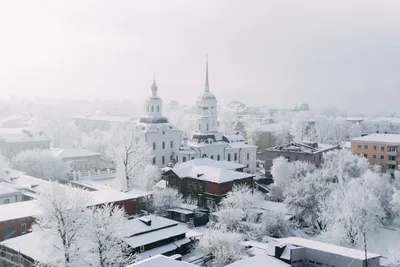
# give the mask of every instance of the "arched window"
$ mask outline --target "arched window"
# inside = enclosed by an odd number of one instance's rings
[[[208,156],[205,154],[203,154],[202,158],[206,158]]]
[[[157,112],[161,111],[160,110],[159,106],[157,104]]]
[[[217,155],[217,160],[220,161],[220,155]]]
[[[234,156],[234,161],[237,161],[237,153],[235,153]]]
[[[163,140],[162,145],[162,149],[165,149],[165,142]]]
[[[154,112],[154,106],[152,106],[151,109],[152,112]]]

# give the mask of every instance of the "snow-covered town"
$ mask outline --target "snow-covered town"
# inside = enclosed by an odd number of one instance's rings
[[[72,0],[68,3],[25,1],[23,5],[8,0],[0,3],[0,29],[4,29],[0,52],[0,219],[0,267],[287,267],[400,267],[400,110],[397,103],[400,90],[398,55],[392,47],[399,47],[400,43],[392,34],[400,24],[400,3],[390,7],[379,2],[357,1],[349,3],[335,1],[291,3],[280,1],[196,1],[162,0],[108,2],[104,0],[83,2]]]

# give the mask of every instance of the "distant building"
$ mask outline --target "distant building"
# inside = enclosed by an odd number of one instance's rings
[[[85,116],[76,116],[72,117],[73,121],[77,126],[79,130],[84,132],[89,133],[97,129],[97,130],[106,131],[110,129],[114,125],[134,125],[134,118],[122,116],[102,115],[87,115]]]
[[[84,148],[75,147],[77,148],[54,148],[51,150],[54,155],[60,158],[64,161],[70,163],[72,171],[86,171],[91,170],[93,171],[102,168],[101,159],[101,154]]]
[[[289,162],[299,160],[304,161],[315,164],[318,168],[322,162],[323,157],[323,153],[333,150],[337,149],[339,146],[324,144],[319,144],[315,142],[292,142],[287,144],[266,149],[264,153],[265,159],[265,167],[266,175],[270,175],[271,168],[273,164],[273,161],[275,158],[282,157],[286,158]]]
[[[184,197],[190,196],[198,200],[198,206],[206,208],[212,208],[216,206],[227,193],[231,190],[234,185],[245,184],[249,186],[253,186],[253,181],[254,175],[246,173],[229,170],[214,166],[213,167],[207,166],[186,166],[182,167],[178,167],[170,169],[163,174],[163,178],[166,182],[168,187],[176,188]]]
[[[128,266],[125,267],[195,267],[198,266],[187,262],[176,260],[171,257],[167,257],[162,255],[158,255],[147,259],[144,259]]]
[[[309,111],[310,109],[309,105],[306,103],[301,103],[297,105],[294,109],[294,111]]]
[[[0,205],[8,204],[22,201],[23,200],[23,196],[21,192],[11,187],[6,183],[4,183],[0,182]]]
[[[27,127],[31,126],[31,119],[29,116],[19,115],[10,115],[6,116],[0,116],[0,127],[9,128],[20,128]]]
[[[140,118],[138,123],[136,126],[138,131],[140,131],[144,133],[147,144],[153,149],[153,164],[163,167],[170,163],[172,164],[174,151],[180,147],[181,139],[181,131],[171,124],[165,116],[163,116],[163,104],[162,99],[157,95],[158,87],[154,79],[153,83],[151,87],[152,95],[146,102],[146,114]]]
[[[208,67],[208,62],[207,60],[206,69],[206,78],[204,91],[198,98],[196,102],[197,110],[199,114],[197,128],[195,133],[192,138],[188,143],[184,142],[184,145],[180,148],[174,151],[175,162],[178,163],[185,162],[192,159],[199,158],[209,158],[219,161],[223,160],[242,164],[247,166],[246,171],[251,173],[255,173],[256,167],[257,147],[246,143],[243,136],[239,134],[235,135],[224,135],[218,132],[218,119],[217,100],[214,94],[209,90]]]
[[[361,155],[367,158],[371,164],[379,165],[382,166],[382,171],[387,171],[393,175],[395,171],[400,163],[399,151],[400,147],[400,134],[372,134],[361,137],[355,138],[351,140],[351,151],[355,154]]]
[[[258,151],[261,152],[265,151],[265,149],[289,142],[293,138],[290,134],[290,127],[289,123],[273,123],[271,124],[264,125],[255,131],[254,135],[255,144],[258,148]]]
[[[22,132],[16,133],[0,133],[0,151],[6,158],[10,159],[15,156],[21,152],[28,150],[35,150],[50,149],[50,140],[46,134],[42,132],[36,133],[26,130],[22,130]]]
[[[372,267],[380,267],[381,256],[373,253],[367,252],[367,254],[363,251],[320,242],[308,239],[297,237],[290,237],[286,238],[281,238],[276,240],[275,244],[270,241],[267,254],[281,260],[294,267],[313,266],[325,266],[346,267],[350,266],[359,267],[367,266]]]

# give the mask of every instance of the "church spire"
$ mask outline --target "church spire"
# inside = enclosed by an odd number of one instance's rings
[[[152,93],[152,97],[157,97],[157,93],[158,87],[156,84],[155,77],[155,73],[153,73],[153,83],[151,87]]]
[[[205,88],[205,92],[209,92],[209,84],[208,69],[208,54],[206,54],[206,75]]]

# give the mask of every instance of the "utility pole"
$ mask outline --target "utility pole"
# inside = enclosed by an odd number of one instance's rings
[[[364,244],[365,260],[365,267],[368,267],[368,263],[367,250],[366,235],[365,230],[363,234],[364,240]]]

